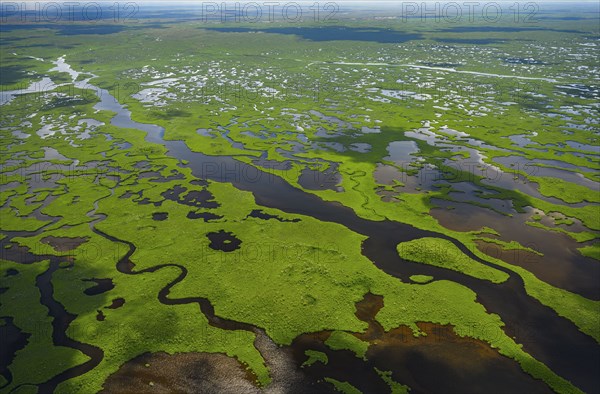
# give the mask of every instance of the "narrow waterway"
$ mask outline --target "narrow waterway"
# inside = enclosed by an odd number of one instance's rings
[[[468,287],[477,293],[478,299],[490,313],[497,313],[506,324],[505,332],[523,346],[525,351],[586,392],[599,392],[600,388],[596,373],[600,368],[599,346],[592,338],[580,332],[573,323],[560,317],[552,310],[527,295],[520,277],[508,270],[479,259],[461,243],[442,234],[418,229],[406,224],[389,221],[371,221],[358,217],[353,210],[338,203],[326,202],[314,195],[292,186],[276,174],[263,171],[230,157],[213,157],[192,151],[181,141],[164,140],[164,129],[160,126],[136,122],[131,119],[131,113],[106,91],[89,84],[92,77],[75,84],[82,88],[93,89],[101,101],[94,107],[99,110],[108,110],[117,113],[110,122],[117,127],[137,129],[147,132],[147,141],[164,145],[171,157],[188,161],[193,174],[200,179],[231,183],[238,189],[252,192],[258,205],[278,209],[288,213],[307,215],[323,221],[339,223],[351,230],[369,237],[363,243],[363,254],[376,264],[380,269],[405,281],[413,274],[431,275],[437,280],[450,280]],[[511,277],[507,282],[497,285],[470,277],[457,272],[405,261],[399,258],[396,249],[398,243],[428,236],[438,237],[450,240],[469,256],[483,263],[508,273]],[[56,344],[79,349],[93,358],[90,362],[69,370],[48,382],[43,388],[53,388],[61,381],[77,372],[84,373],[96,364],[102,356],[95,348],[71,340],[66,336],[65,331],[73,317],[59,304],[54,301],[50,282],[52,269],[39,279],[38,286],[48,289],[42,293],[42,303],[48,307],[55,318],[53,338]],[[168,298],[169,290],[186,276],[186,267],[176,265],[181,271],[181,275],[162,289],[158,299],[165,304],[197,302],[211,323],[223,328],[251,330],[255,328],[247,323],[234,322],[216,317],[209,300],[194,298],[173,300]],[[134,274],[133,267],[125,257],[118,264],[118,270],[124,273]],[[101,232],[93,227],[95,232],[116,242],[123,242],[129,245],[131,255],[133,245]],[[472,391],[472,387],[456,385],[453,390],[464,392]],[[146,271],[157,270],[168,265],[158,265]],[[58,66],[72,71],[64,61]],[[430,374],[435,377],[435,369]]]
[[[375,222],[358,217],[353,210],[338,203],[326,202],[317,196],[296,188],[274,173],[265,172],[231,157],[222,156],[214,157],[191,151],[183,141],[164,140],[164,128],[156,125],[140,123],[131,119],[131,112],[118,102],[108,91],[89,85],[89,81],[85,81],[87,86],[94,88],[101,101],[94,107],[99,110],[109,110],[117,113],[111,121],[114,126],[141,130],[147,132],[147,141],[165,145],[170,156],[188,162],[193,174],[200,179],[232,183],[236,188],[252,192],[255,197],[257,204],[290,213],[306,215],[324,221],[339,223],[351,230],[369,237],[363,244],[363,254],[386,272],[407,281],[409,276],[416,274],[430,275],[437,279],[446,279],[465,285],[476,292],[479,300],[489,312],[499,314],[506,325],[505,332],[525,347],[523,349],[586,392],[599,392],[600,384],[595,372],[600,369],[600,356],[599,347],[595,340],[579,331],[573,323],[559,316],[552,310],[526,294],[521,278],[510,271],[482,260],[457,241],[442,234],[421,230],[406,224],[389,221]],[[510,279],[502,284],[496,285],[452,271],[405,261],[398,256],[396,249],[398,243],[428,236],[450,239],[467,255],[485,264],[509,273]]]
[[[39,263],[45,260],[49,261],[48,269],[36,277],[35,284],[40,293],[40,303],[48,309],[48,314],[52,319],[52,340],[54,345],[78,350],[89,357],[88,361],[70,368],[64,371],[38,386],[39,393],[49,393],[54,391],[59,383],[69,379],[89,372],[99,364],[103,357],[103,351],[98,347],[75,340],[67,334],[70,325],[77,316],[68,312],[62,304],[55,299],[52,281],[53,274],[58,270],[64,258],[51,255],[35,255],[26,248],[22,248],[3,257],[24,264]],[[26,237],[43,231],[39,230],[35,232],[2,232],[6,237],[0,241],[0,248],[4,248],[9,245],[14,237]],[[18,392],[20,388],[27,385],[22,385],[14,388],[10,392]],[[15,249],[14,245],[10,250]],[[12,360],[7,360],[9,364]]]

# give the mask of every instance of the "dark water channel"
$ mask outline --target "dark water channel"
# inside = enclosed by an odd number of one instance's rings
[[[552,310],[526,294],[522,280],[516,274],[480,259],[459,242],[444,235],[415,228],[406,224],[389,221],[371,221],[358,217],[353,210],[338,203],[326,202],[314,195],[294,187],[274,172],[263,171],[230,157],[222,156],[209,156],[190,150],[184,142],[163,139],[164,129],[156,125],[139,123],[132,120],[130,112],[121,105],[106,90],[98,90],[101,101],[95,108],[117,112],[111,123],[117,127],[138,129],[147,132],[147,141],[165,145],[169,156],[188,161],[193,174],[200,179],[231,183],[238,189],[252,192],[255,197],[257,204],[290,213],[310,216],[319,220],[341,224],[353,231],[368,236],[363,245],[363,254],[382,270],[407,282],[409,277],[416,274],[430,275],[439,280],[450,280],[464,285],[477,293],[478,299],[490,313],[497,313],[506,324],[505,332],[522,345],[526,351],[583,390],[589,392],[600,392],[600,381],[596,373],[600,368],[600,356],[599,347],[595,340],[579,331],[573,323],[559,316]],[[508,273],[511,277],[507,282],[497,285],[452,271],[402,260],[395,251],[398,243],[427,236],[433,236],[451,240],[466,254],[474,259]],[[473,388],[454,386],[457,391],[468,392]],[[447,384],[459,384],[456,380]],[[436,376],[435,371],[431,371],[431,376]]]
[[[431,275],[437,280],[450,280],[464,285],[477,293],[478,299],[490,313],[497,313],[506,324],[505,331],[531,355],[586,392],[600,392],[600,383],[596,373],[600,368],[599,347],[595,340],[579,331],[576,326],[526,294],[523,283],[518,275],[480,259],[459,242],[444,235],[415,228],[409,225],[390,221],[371,221],[358,217],[353,210],[337,203],[326,202],[314,195],[292,186],[274,172],[264,171],[230,157],[214,157],[191,151],[182,141],[163,140],[164,128],[155,125],[138,123],[131,119],[131,113],[121,105],[105,90],[94,88],[101,101],[94,108],[116,112],[111,123],[117,127],[138,129],[147,132],[147,141],[165,145],[169,156],[188,161],[194,175],[201,179],[231,183],[238,189],[252,192],[258,204],[293,214],[307,215],[323,221],[338,223],[353,231],[368,236],[362,246],[363,254],[382,270],[407,282],[409,277],[416,274]],[[511,277],[507,282],[497,285],[452,271],[402,260],[395,251],[398,243],[428,236],[438,237],[450,240],[466,254],[474,259],[508,273]],[[103,356],[101,349],[71,340],[66,334],[69,323],[76,317],[67,312],[53,297],[51,277],[59,265],[55,259],[49,270],[38,278],[37,283],[42,295],[42,304],[46,305],[53,317],[53,336],[55,344],[79,349],[91,357],[90,361],[67,371],[40,386],[41,391],[50,391],[63,380],[86,372],[99,363]],[[181,271],[181,275],[162,289],[157,298],[166,305],[197,302],[211,324],[227,329],[256,329],[249,324],[227,320],[214,315],[214,310],[208,300],[196,298],[174,300],[168,297],[171,288],[186,277],[187,271],[182,265],[158,265],[143,272],[152,272],[167,266],[177,266]],[[444,366],[430,363],[427,377],[443,376],[446,384],[457,392],[472,392],[476,389],[469,379],[461,379],[444,373]],[[122,273],[135,274],[134,267],[128,260],[134,249],[133,244],[119,240],[94,228],[95,232],[115,242],[124,242],[130,246],[130,251],[119,263],[117,269]],[[505,376],[488,373],[490,379],[498,378],[498,385],[504,384]],[[343,363],[339,368],[352,367]],[[91,86],[84,80],[86,88]]]

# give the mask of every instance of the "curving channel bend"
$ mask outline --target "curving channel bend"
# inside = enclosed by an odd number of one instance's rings
[[[315,195],[293,187],[282,178],[228,156],[209,156],[190,150],[184,142],[164,139],[164,128],[157,125],[141,123],[132,120],[130,112],[107,91],[93,86],[100,101],[94,108],[101,110],[109,110],[117,113],[110,122],[117,127],[138,129],[147,133],[146,141],[164,145],[168,150],[167,154],[182,161],[186,160],[194,176],[218,182],[228,182],[238,189],[252,192],[257,204],[289,213],[307,215],[322,221],[335,222],[368,237],[363,243],[363,254],[382,270],[405,281],[413,274],[423,274],[456,282],[472,289],[489,312],[498,314],[506,324],[505,332],[523,346],[524,350],[584,391],[591,392],[600,391],[600,383],[594,377],[600,364],[598,345],[594,339],[581,332],[572,322],[557,315],[555,311],[526,294],[522,279],[514,272],[484,260],[475,255],[464,245],[457,240],[443,234],[419,229],[407,224],[389,221],[371,221],[358,217],[353,210],[338,203],[327,202]],[[447,239],[455,244],[463,253],[484,264],[507,273],[511,277],[504,284],[494,284],[445,269],[409,262],[400,258],[395,250],[398,243],[431,236]],[[245,177],[241,174],[255,174]]]
[[[598,380],[594,378],[600,364],[598,345],[594,339],[584,334],[571,322],[557,315],[555,311],[526,294],[523,281],[516,273],[475,256],[468,248],[457,240],[442,234],[419,229],[403,223],[388,221],[371,221],[358,217],[353,210],[338,203],[327,202],[314,195],[293,187],[283,179],[230,157],[213,157],[192,151],[181,141],[170,141],[163,138],[164,128],[156,125],[139,123],[131,119],[131,113],[107,91],[88,84],[92,77],[75,84],[80,88],[93,89],[100,100],[95,109],[112,111],[116,113],[111,122],[114,126],[145,131],[147,141],[163,145],[168,149],[168,155],[181,160],[187,160],[194,176],[218,182],[227,182],[239,189],[252,192],[258,204],[293,214],[307,215],[322,221],[335,222],[367,237],[362,246],[362,253],[384,272],[406,281],[410,275],[422,274],[456,282],[472,289],[488,312],[498,314],[506,324],[505,333],[523,345],[524,350],[581,389],[587,392],[599,392],[600,388]],[[396,249],[398,243],[431,236],[449,240],[471,258],[508,274],[511,278],[502,284],[494,284],[445,269],[405,261],[398,256]],[[42,295],[42,303],[47,306],[53,319],[53,338],[55,344],[80,350],[90,357],[89,361],[66,371],[39,386],[42,392],[52,391],[60,382],[89,371],[103,359],[103,352],[99,348],[72,340],[66,334],[66,330],[75,317],[67,312],[61,304],[54,300],[51,280],[52,274],[58,267],[58,260],[52,256],[42,256],[52,262],[50,268],[36,279]],[[162,264],[136,272],[129,259],[136,247],[130,242],[118,239],[95,228],[95,223],[103,219],[102,215],[95,215],[95,209],[89,213],[97,217],[90,225],[95,233],[112,241],[127,244],[130,250],[116,265],[121,273],[135,275],[147,272],[154,272],[165,267],[178,267],[180,275],[160,290],[158,297],[160,302],[169,305],[197,303],[211,324],[223,329],[257,331],[257,327],[247,323],[232,321],[216,316],[209,300],[196,297],[173,299],[168,297],[170,290],[187,276],[187,268],[177,264]],[[251,178],[241,176],[244,170],[260,176]]]

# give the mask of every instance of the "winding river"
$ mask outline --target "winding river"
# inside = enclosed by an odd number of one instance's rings
[[[460,242],[445,235],[415,228],[406,224],[390,221],[371,221],[358,217],[353,210],[340,204],[324,201],[319,197],[292,186],[280,177],[239,161],[232,157],[214,157],[191,151],[184,142],[164,140],[164,128],[156,125],[139,123],[131,119],[131,112],[118,102],[108,91],[89,84],[92,77],[74,84],[81,88],[93,89],[100,100],[95,109],[112,111],[116,113],[111,122],[114,126],[145,131],[147,141],[163,145],[168,149],[168,156],[187,161],[195,177],[218,182],[229,182],[238,189],[252,192],[258,204],[293,214],[307,215],[322,221],[338,223],[353,231],[368,236],[362,246],[363,254],[382,270],[405,281],[413,274],[431,275],[437,280],[450,280],[464,285],[477,293],[477,300],[484,305],[488,312],[498,314],[506,324],[505,333],[523,345],[524,350],[585,392],[600,392],[600,385],[596,374],[600,367],[598,345],[595,340],[579,331],[573,323],[559,316],[552,310],[526,294],[522,279],[511,271],[478,258]],[[396,249],[398,243],[428,236],[448,239],[473,259],[509,274],[509,280],[501,284],[494,284],[445,269],[405,261],[398,256]],[[51,277],[58,264],[53,262],[49,270],[38,278],[37,284],[42,292],[42,303],[48,307],[54,319],[54,344],[77,349],[91,357],[90,361],[66,371],[40,386],[40,389],[51,390],[68,378],[88,371],[100,362],[103,356],[101,349],[74,341],[67,336],[65,332],[73,318],[53,297]],[[209,301],[201,298],[170,299],[168,295],[171,288],[185,278],[187,272],[184,266],[174,265],[180,269],[181,275],[161,290],[158,296],[160,301],[166,304],[197,303],[212,324],[225,329],[256,330],[253,326],[246,323],[235,322],[217,317]],[[127,244],[131,250],[118,264],[117,269],[125,274],[136,274],[128,258],[135,251],[132,243],[117,239],[93,227],[102,218],[99,214],[91,224],[94,232],[113,241]],[[60,70],[76,74],[64,60],[56,65]],[[154,271],[173,264],[156,266],[145,271]],[[469,387],[454,387],[459,391],[469,391]]]
[[[95,90],[100,101],[94,108],[116,112],[110,123],[114,126],[141,130],[147,133],[146,141],[166,146],[169,156],[186,161],[196,177],[219,182],[229,182],[239,189],[252,192],[258,204],[293,214],[307,215],[322,221],[339,223],[353,231],[368,236],[363,245],[363,254],[376,264],[380,269],[405,281],[413,274],[431,275],[438,279],[446,279],[462,284],[476,292],[479,300],[489,312],[498,314],[506,324],[505,333],[524,345],[523,349],[586,392],[599,392],[600,386],[595,372],[600,368],[600,358],[595,340],[579,331],[573,323],[559,316],[552,310],[526,294],[522,279],[513,272],[480,259],[461,243],[445,235],[419,229],[406,224],[389,221],[371,221],[358,217],[353,210],[338,203],[326,202],[317,196],[294,187],[280,177],[230,157],[222,156],[217,157],[191,151],[183,141],[164,140],[164,128],[156,125],[140,123],[132,120],[131,113],[106,90],[87,85]],[[396,249],[398,243],[429,236],[440,237],[451,241],[472,258],[509,274],[510,278],[507,282],[497,285],[452,271],[405,261],[398,256]]]

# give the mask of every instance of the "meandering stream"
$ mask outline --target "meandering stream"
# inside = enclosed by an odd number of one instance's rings
[[[229,182],[238,189],[252,192],[258,204],[293,214],[307,215],[322,221],[338,223],[353,231],[368,236],[362,246],[363,252],[378,268],[405,281],[413,274],[431,275],[437,280],[450,280],[464,285],[477,293],[478,299],[490,313],[497,313],[506,324],[505,333],[523,345],[524,350],[581,389],[588,392],[599,392],[600,388],[596,373],[600,366],[598,346],[595,340],[579,331],[575,325],[526,294],[522,279],[511,271],[480,259],[459,242],[445,235],[419,229],[399,222],[366,220],[357,216],[353,210],[338,203],[327,202],[315,195],[294,187],[280,177],[239,161],[232,157],[214,157],[191,151],[184,142],[164,140],[164,128],[157,125],[140,123],[131,119],[131,113],[108,92],[88,83],[92,77],[74,84],[80,88],[93,89],[100,100],[95,109],[112,111],[116,113],[111,122],[114,126],[141,130],[147,133],[146,140],[167,147],[169,156],[186,161],[196,177],[217,182]],[[402,260],[396,252],[397,243],[430,236],[448,239],[473,259],[509,274],[510,278],[507,282],[497,285],[452,271]],[[56,268],[55,263],[47,272],[38,278],[38,287],[46,289],[42,294],[42,303],[48,307],[54,319],[54,344],[79,349],[92,358],[88,363],[70,369],[40,387],[49,390],[67,378],[85,372],[97,365],[103,356],[101,350],[72,340],[64,333],[74,317],[54,300],[50,282],[52,273]],[[208,300],[198,298],[168,299],[169,290],[186,276],[186,267],[176,265],[181,271],[181,275],[162,289],[157,297],[164,304],[197,303],[211,323],[226,329],[255,329],[247,323],[235,322],[217,317]],[[130,242],[117,239],[96,229],[93,221],[91,225],[96,233],[113,241],[126,243],[130,248],[127,258],[134,250]],[[58,70],[71,73],[74,81],[80,73],[74,72],[64,60],[56,63]],[[132,268],[124,257],[116,268],[123,273],[133,274]],[[157,265],[145,271],[155,271],[168,265]],[[468,391],[469,387],[454,387],[458,391]]]
[[[100,100],[95,109],[117,112],[110,124],[123,128],[133,128],[147,132],[147,141],[164,145],[168,150],[167,154],[180,160],[186,160],[194,175],[199,178],[220,182],[229,182],[239,189],[252,192],[258,205],[279,209],[288,213],[306,215],[324,221],[339,223],[351,230],[369,237],[363,244],[363,254],[386,272],[407,281],[409,276],[416,274],[430,275],[439,280],[447,279],[464,285],[478,293],[478,299],[490,313],[497,313],[507,325],[505,332],[519,343],[523,344],[526,351],[583,390],[593,392],[600,390],[595,372],[600,366],[598,344],[590,337],[580,332],[573,323],[559,316],[552,310],[526,294],[522,279],[513,272],[480,259],[459,242],[442,234],[421,230],[407,224],[389,221],[371,221],[358,217],[353,210],[338,203],[326,202],[317,196],[292,186],[282,178],[227,156],[210,156],[191,151],[183,141],[164,140],[164,128],[153,124],[140,123],[131,119],[131,112],[122,105],[106,90],[92,86],[87,79],[84,83],[95,90]],[[472,258],[509,274],[511,278],[504,284],[496,285],[452,271],[402,260],[395,251],[398,243],[428,236],[433,236],[451,240],[466,254]]]

